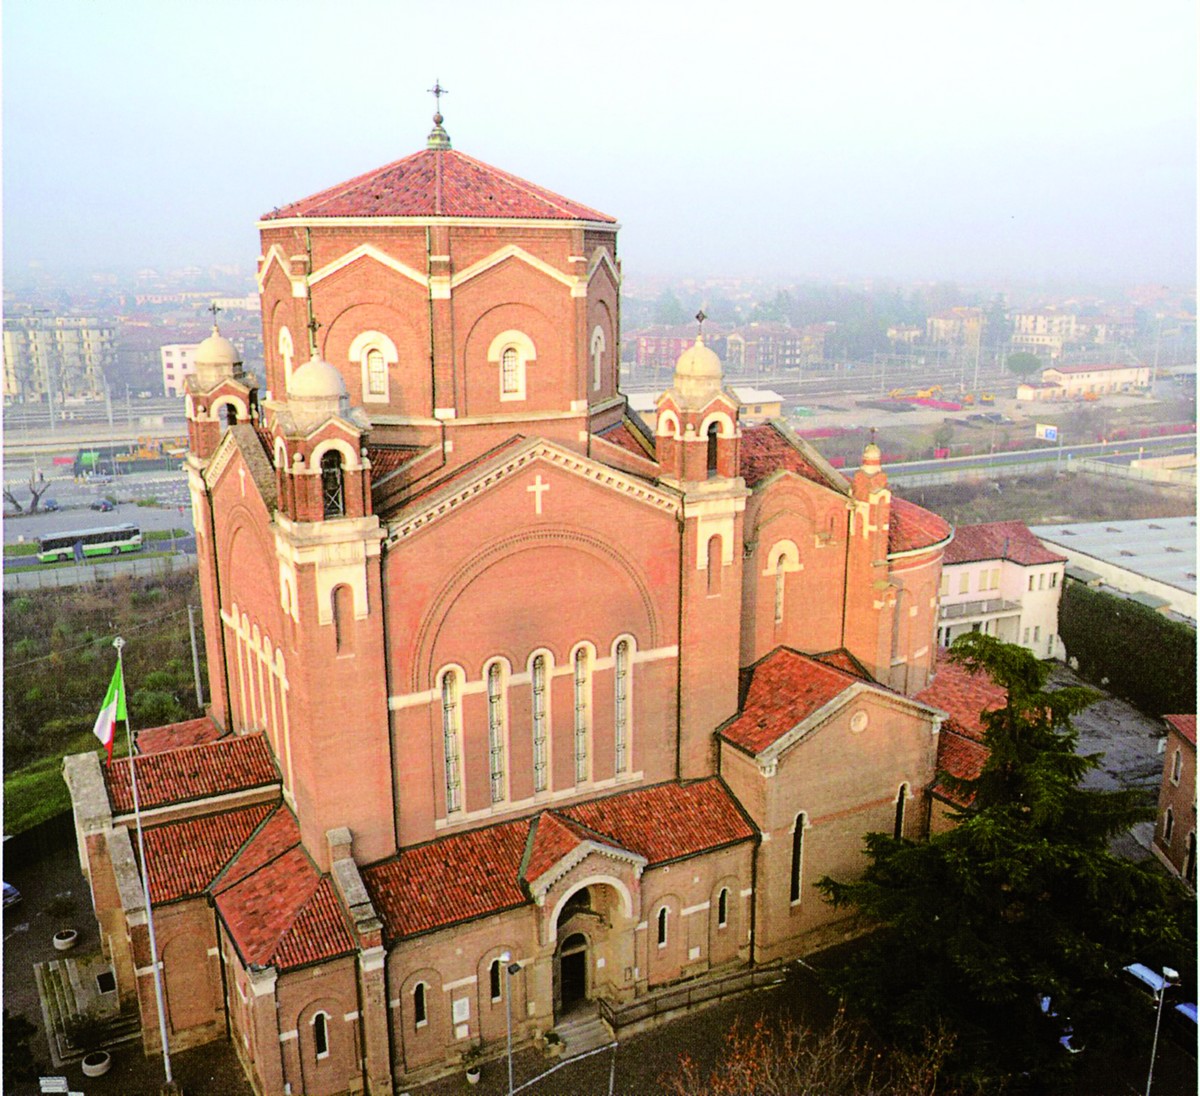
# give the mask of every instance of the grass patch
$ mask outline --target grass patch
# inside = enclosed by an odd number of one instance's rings
[[[4,556],[9,558],[20,557],[24,557],[36,555],[38,550],[36,541],[31,542],[10,544],[5,544],[3,552]]]

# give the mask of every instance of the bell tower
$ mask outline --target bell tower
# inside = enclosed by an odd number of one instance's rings
[[[660,481],[682,492],[683,514],[680,593],[681,603],[679,729],[678,773],[683,780],[700,777],[716,771],[711,729],[737,713],[742,574],[743,516],[748,491],[739,473],[739,444],[738,401],[723,388],[721,361],[698,333],[695,344],[683,353],[676,364],[672,387],[659,398],[655,449],[663,471]]]

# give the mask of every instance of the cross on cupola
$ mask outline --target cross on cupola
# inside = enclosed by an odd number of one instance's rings
[[[703,324],[708,317],[702,308],[696,313],[695,318],[698,324],[698,335],[702,335]]]
[[[218,312],[223,311],[214,300],[207,310],[213,315],[214,329],[216,325]]]
[[[435,150],[447,150],[451,148],[450,137],[442,125],[443,119],[440,109],[440,100],[441,96],[448,93],[447,89],[442,87],[439,80],[435,79],[435,85],[427,91],[435,97],[434,129],[430,133],[427,140],[427,148]]]

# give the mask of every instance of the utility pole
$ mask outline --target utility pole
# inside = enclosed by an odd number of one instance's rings
[[[203,711],[204,702],[195,624],[195,606],[189,604],[188,608],[190,639],[198,710]]]

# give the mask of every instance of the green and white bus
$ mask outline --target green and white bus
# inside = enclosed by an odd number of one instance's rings
[[[38,558],[43,564],[75,559],[80,555],[87,557],[111,555],[140,550],[142,546],[142,535],[138,526],[129,522],[109,527],[80,530],[45,535],[38,538]]]

